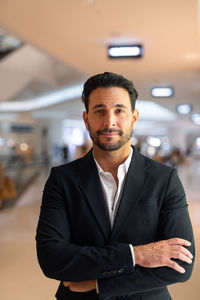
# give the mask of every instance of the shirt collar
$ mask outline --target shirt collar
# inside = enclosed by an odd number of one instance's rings
[[[133,154],[133,150],[131,146],[130,154],[129,155],[123,164],[121,164],[118,168],[118,173],[119,171],[120,170],[124,170],[125,173],[129,172],[128,171],[128,169],[130,165],[131,159]],[[94,156],[94,155],[93,153],[94,160],[96,164],[97,168],[99,174],[103,173],[107,173],[109,172],[105,172],[98,163]]]

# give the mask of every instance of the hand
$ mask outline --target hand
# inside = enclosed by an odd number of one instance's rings
[[[191,265],[193,256],[190,251],[182,246],[189,246],[192,244],[188,241],[180,238],[171,238],[171,239],[159,241],[157,242],[139,246],[134,246],[135,264],[145,267],[153,268],[157,267],[166,266],[171,268],[181,273],[185,273],[185,269],[170,258],[178,259]]]
[[[65,281],[64,280],[63,285],[67,287],[72,291],[75,292],[86,292],[96,289],[96,280],[90,280],[89,281],[73,282]]]

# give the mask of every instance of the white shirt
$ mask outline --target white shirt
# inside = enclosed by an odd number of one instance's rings
[[[118,209],[125,181],[126,176],[128,171],[133,153],[133,149],[131,147],[131,151],[128,157],[125,162],[118,167],[118,171],[117,175],[118,181],[118,187],[115,180],[112,174],[108,172],[104,172],[103,170],[98,163],[94,157],[94,159],[97,166],[98,171],[105,201],[107,206],[110,218],[111,228],[113,228],[114,223],[116,214]],[[134,251],[132,245],[130,245],[130,248],[132,256],[133,261],[133,265],[135,265]]]

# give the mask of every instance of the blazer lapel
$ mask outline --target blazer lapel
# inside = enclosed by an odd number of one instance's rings
[[[131,213],[139,202],[144,190],[148,183],[150,176],[148,171],[149,167],[145,162],[145,158],[136,151],[134,151],[127,175],[123,191],[120,201],[119,207],[117,212],[113,228],[111,235],[111,240],[115,240],[117,235],[121,232],[126,224],[126,221]]]
[[[90,150],[88,154],[83,158],[80,165],[79,172],[77,178],[78,180],[83,193],[84,194],[89,205],[95,217],[98,224],[106,239],[107,239],[110,233],[111,229],[108,211],[105,202],[98,173],[96,165],[94,159],[93,160],[92,150]]]

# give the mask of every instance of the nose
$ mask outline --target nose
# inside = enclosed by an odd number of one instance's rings
[[[114,114],[112,113],[108,113],[105,117],[104,122],[104,126],[107,128],[111,128],[116,126],[116,118]]]

